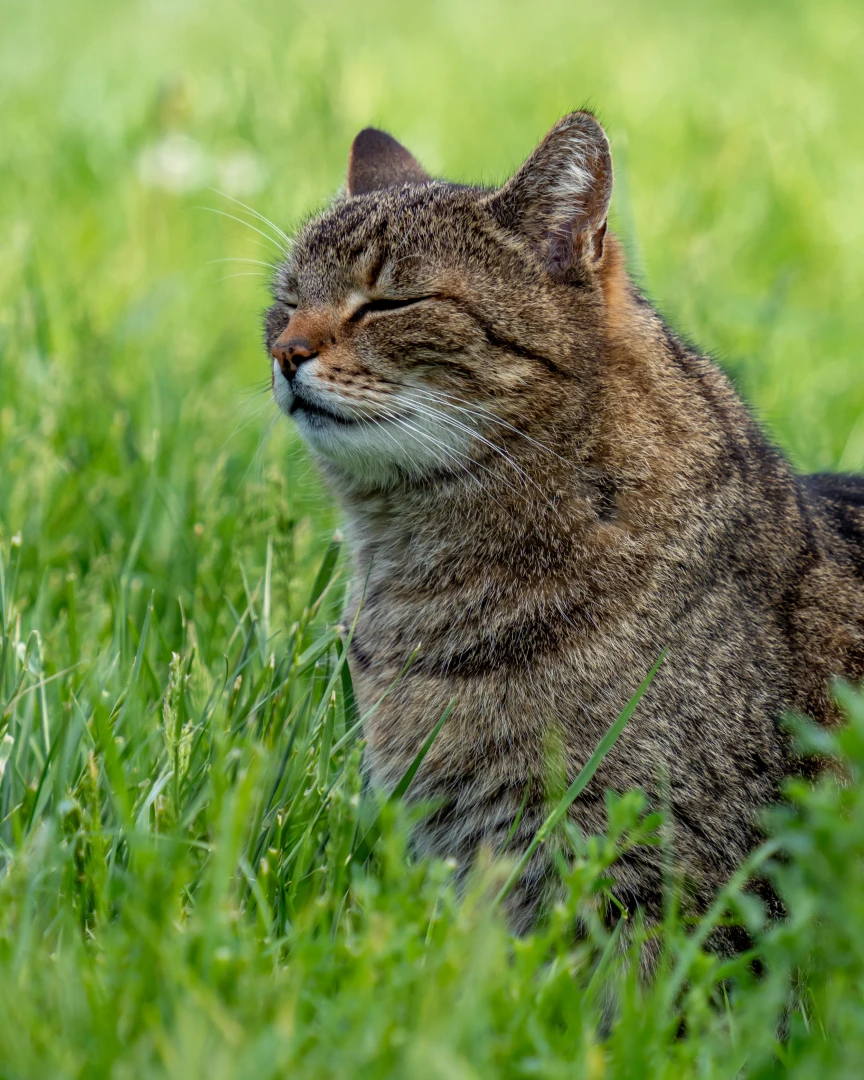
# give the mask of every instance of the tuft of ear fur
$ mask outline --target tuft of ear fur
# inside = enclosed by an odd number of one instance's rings
[[[350,151],[347,176],[347,192],[349,196],[359,195],[389,187],[428,180],[429,176],[407,149],[390,135],[378,129],[368,128],[361,131],[354,140]]]
[[[489,198],[487,207],[504,227],[527,238],[552,276],[563,277],[582,262],[594,263],[602,256],[607,217],[612,190],[613,172],[609,143],[603,128],[590,112],[578,111],[565,116],[551,130],[515,175]]]

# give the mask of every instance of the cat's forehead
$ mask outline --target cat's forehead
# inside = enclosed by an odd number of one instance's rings
[[[401,277],[421,270],[424,263],[432,259],[445,260],[455,256],[471,233],[481,192],[477,189],[434,182],[404,186],[340,200],[306,225],[296,240],[286,272],[304,294],[314,299],[326,299],[364,283],[370,285],[383,270]]]

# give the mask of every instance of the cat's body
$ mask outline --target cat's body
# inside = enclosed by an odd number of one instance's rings
[[[603,790],[639,787],[658,800],[663,785],[674,817],[674,853],[699,903],[705,903],[758,839],[758,813],[795,763],[779,721],[791,710],[831,722],[830,678],[864,678],[864,481],[839,477],[798,477],[764,438],[719,368],[678,341],[628,280],[619,244],[605,230],[612,171],[605,139],[594,119],[581,112],[561,121],[511,182],[494,192],[431,182],[402,148],[378,132],[358,136],[349,170],[349,196],[305,228],[278,282],[268,324],[277,401],[296,415],[345,508],[356,571],[354,603],[362,603],[350,659],[362,706],[378,701],[416,649],[415,662],[366,723],[367,761],[373,782],[388,788],[398,781],[450,700],[458,702],[411,786],[411,797],[445,803],[417,832],[420,848],[469,862],[481,843],[500,851],[530,784],[530,796],[510,850],[524,848],[547,812],[544,777],[551,743],[559,745],[571,780],[665,647],[665,661],[622,736],[570,813],[586,833],[604,828]],[[621,899],[659,910],[661,854],[651,848],[637,850],[617,870]],[[540,852],[513,898],[510,917],[518,930],[534,920],[549,865]]]

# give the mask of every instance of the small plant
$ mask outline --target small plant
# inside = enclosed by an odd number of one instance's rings
[[[637,705],[649,676],[579,779],[553,808],[536,842],[556,845],[560,878],[549,910],[534,933],[514,940],[497,909],[524,864],[484,858],[460,890],[448,863],[419,860],[410,851],[410,824],[423,810],[402,802],[411,775],[379,810],[362,791],[360,725],[345,657],[350,630],[329,622],[326,605],[342,574],[335,542],[286,642],[260,635],[269,559],[220,661],[204,655],[189,621],[166,640],[154,602],[145,600],[141,625],[127,628],[134,655],[122,666],[112,636],[102,653],[55,677],[35,630],[27,638],[15,588],[21,549],[5,549],[2,569],[3,871],[0,880],[0,1052],[5,1076],[99,1074],[126,1068],[143,1077],[222,1068],[227,1075],[439,1076],[460,1068],[485,1076],[699,1075],[842,1074],[862,1049],[864,949],[859,945],[864,858],[864,702],[847,688],[839,690],[850,724],[834,734],[797,726],[803,748],[842,763],[814,786],[790,781],[787,803],[771,811],[768,839],[705,916],[693,922],[680,903],[670,850],[669,904],[662,925],[649,926],[614,900],[615,862],[641,845],[665,843],[663,818],[638,791],[606,798],[608,829],[604,836],[582,837],[564,815]],[[715,927],[729,922],[746,928],[751,946],[734,957],[708,950]],[[768,875],[786,907],[785,919],[771,921],[746,885],[756,875]]]
[[[721,358],[802,470],[864,468],[860,154],[849,134],[860,128],[860,11],[846,0],[819,5],[564,3],[415,5],[330,3],[42,4],[4,6],[0,57],[0,1080],[349,1078],[353,1080],[612,1080],[858,1077],[864,1057],[864,802],[864,702],[855,690],[839,689],[849,723],[831,734],[800,729],[810,751],[838,763],[812,787],[797,781],[767,819],[765,844],[702,920],[689,912],[662,806],[633,791],[606,795],[606,834],[582,837],[560,820],[542,841],[561,855],[545,918],[532,935],[514,940],[493,901],[516,866],[487,854],[463,887],[453,865],[415,858],[410,827],[428,808],[364,791],[361,724],[345,659],[344,545],[329,543],[338,522],[287,423],[271,428],[267,363],[253,325],[284,241],[219,187],[292,232],[302,213],[344,180],[344,147],[363,123],[392,127],[441,176],[503,178],[549,117],[592,100],[608,119],[617,165],[616,223],[646,290]],[[664,917],[652,926],[615,904],[616,861],[662,844],[668,868]],[[768,912],[748,879],[770,881],[785,912]],[[739,954],[711,952],[717,929],[738,934]]]

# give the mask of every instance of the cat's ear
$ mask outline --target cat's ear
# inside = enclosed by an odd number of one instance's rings
[[[526,237],[537,252],[549,272],[560,277],[582,262],[594,263],[601,258],[613,180],[612,160],[608,140],[602,127],[590,113],[581,111],[569,114],[555,125],[516,174],[491,196],[487,205],[497,220],[505,227]]]
[[[389,134],[374,128],[367,128],[360,132],[354,140],[350,151],[347,175],[347,192],[350,197],[397,185],[424,181],[430,178],[410,152]]]

